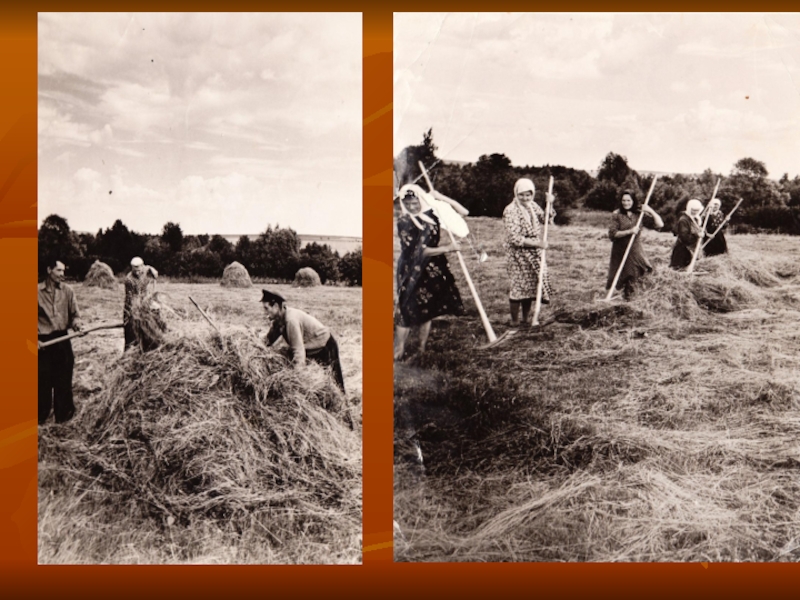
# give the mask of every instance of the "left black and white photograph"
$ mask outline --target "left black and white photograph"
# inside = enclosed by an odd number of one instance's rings
[[[361,562],[362,482],[362,41],[361,13],[39,13],[38,26],[38,564],[357,564]]]

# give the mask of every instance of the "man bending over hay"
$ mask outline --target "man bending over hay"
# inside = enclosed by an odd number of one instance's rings
[[[286,306],[284,297],[263,289],[261,301],[271,321],[271,327],[267,335],[267,346],[272,346],[280,337],[284,338],[289,347],[290,353],[295,366],[304,366],[308,358],[324,366],[330,366],[337,384],[341,390],[345,391],[339,355],[338,344],[328,328],[315,318],[301,310]]]
[[[125,346],[123,350],[127,350],[133,345],[137,343],[137,338],[132,315],[134,302],[144,302],[148,296],[152,295],[158,275],[156,268],[145,265],[143,260],[139,257],[134,257],[131,261],[131,271],[125,279],[125,298],[123,314]]]

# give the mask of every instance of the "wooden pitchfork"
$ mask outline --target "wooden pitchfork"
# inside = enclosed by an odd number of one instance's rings
[[[124,323],[116,323],[112,324],[101,325],[89,328],[81,331],[77,331],[54,339],[43,342],[38,342],[37,348],[39,349],[66,341],[76,337],[82,337],[92,332],[105,329],[121,328],[124,327]]]
[[[189,299],[194,305],[209,324],[216,330],[219,335],[221,332],[217,325],[216,325],[206,313],[190,295]]]
[[[535,326],[539,325],[538,318],[540,314],[544,280],[544,271],[546,266],[545,257],[546,248],[541,248],[541,255],[536,297],[533,317],[531,324]],[[542,240],[545,245],[547,241],[548,226],[550,218],[551,201],[550,198],[552,194],[554,179],[550,176],[549,181],[545,212]]]

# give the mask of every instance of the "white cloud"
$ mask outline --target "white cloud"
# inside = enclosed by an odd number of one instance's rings
[[[211,144],[203,142],[195,141],[197,142],[193,142],[185,144],[185,147],[190,149],[204,151],[213,151],[218,149],[217,147]]]
[[[319,214],[327,215],[315,231],[341,226],[327,208],[314,208],[323,201],[314,186],[327,185],[340,192],[343,215],[358,211],[359,217],[346,223],[351,233],[360,233],[361,137],[361,15],[356,13],[250,13],[198,14],[146,13],[68,14],[44,13],[39,16],[39,70],[44,88],[39,97],[39,206],[58,206],[72,222],[84,220],[107,227],[118,217],[135,230],[158,230],[165,220],[181,221],[181,215],[174,212],[178,193],[187,194],[183,181],[193,175],[203,175],[203,193],[194,193],[193,200],[210,204],[179,205],[192,218],[187,222],[202,233],[217,230],[217,209],[227,210],[231,197],[242,203],[221,222],[236,232],[235,221],[264,222],[265,198],[285,200],[283,222],[293,222],[298,230],[307,231]],[[73,177],[77,165],[91,168],[93,172]],[[320,159],[332,155],[334,166]]]
[[[109,146],[109,149],[119,154],[126,156],[137,158],[144,158],[148,156],[147,153],[132,149],[121,146]]]
[[[110,125],[106,124],[102,129],[93,131],[89,135],[89,139],[93,144],[100,145],[104,144],[110,141],[113,137],[113,131]]]

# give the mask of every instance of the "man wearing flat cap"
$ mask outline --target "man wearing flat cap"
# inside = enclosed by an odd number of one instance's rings
[[[56,423],[63,423],[70,420],[75,412],[72,387],[74,358],[71,342],[67,340],[38,349],[38,423],[42,425],[53,411]],[[47,275],[44,281],[38,285],[38,341],[43,342],[68,335],[68,328],[78,333],[81,329],[80,315],[73,290],[63,280],[66,266],[58,260],[52,260],[47,263]]]
[[[328,328],[315,318],[301,310],[286,306],[285,299],[279,294],[262,289],[262,303],[271,321],[271,327],[267,335],[267,345],[271,346],[282,336],[288,345],[295,366],[302,366],[306,364],[306,357],[324,366],[330,366],[337,384],[341,390],[345,391],[342,371],[339,356],[338,344]]]
[[[125,299],[123,312],[124,332],[125,343],[124,350],[128,350],[133,345],[137,343],[136,337],[131,319],[134,302],[142,302],[153,293],[158,273],[155,268],[145,265],[143,259],[135,256],[131,261],[131,271],[127,276],[124,283],[125,289]]]

